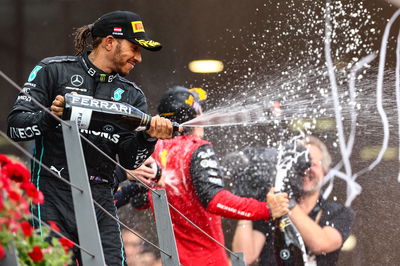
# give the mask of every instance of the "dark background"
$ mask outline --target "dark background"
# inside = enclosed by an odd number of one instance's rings
[[[143,60],[128,77],[139,85],[148,97],[151,113],[155,114],[156,105],[163,91],[174,85],[204,88],[209,94],[208,108],[231,104],[235,95],[254,89],[266,94],[276,94],[279,86],[288,75],[281,71],[324,66],[324,59],[318,60],[318,55],[323,55],[323,4],[316,1],[276,1],[204,0],[200,1],[144,0],[87,1],[69,0],[0,0],[0,28],[2,33],[0,39],[0,70],[21,86],[37,62],[48,56],[73,54],[72,41],[72,28],[91,23],[103,13],[120,9],[135,11],[141,15],[148,35],[163,44],[163,49],[159,52],[142,51]],[[374,169],[357,179],[363,189],[361,194],[353,201],[352,206],[357,215],[353,232],[358,241],[355,249],[341,254],[339,265],[400,265],[398,218],[400,212],[398,172],[400,167],[398,161],[398,136],[397,115],[389,116],[391,125],[390,132],[390,154]],[[342,8],[335,9],[337,22],[334,30],[338,34],[331,45],[336,52],[333,63],[340,69],[354,59],[378,50],[385,25],[396,9],[383,1],[342,1]],[[377,118],[376,109],[366,108],[366,112],[360,115],[356,141],[351,160],[355,172],[370,164],[377,155],[362,156],[367,148],[381,146],[383,133],[381,124]],[[268,127],[262,127],[207,129],[206,138],[214,143],[220,155],[252,143],[266,144],[262,136],[253,142],[255,133],[271,134],[278,138],[279,134]],[[0,77],[0,129],[5,132],[7,114],[17,95],[17,90]],[[217,74],[193,74],[188,69],[188,62],[197,59],[217,59],[224,62],[225,70]],[[133,214],[131,208],[123,208],[121,214],[123,219],[138,230],[150,235],[154,230],[145,226],[150,218],[142,214]],[[332,152],[335,164],[341,160],[340,150],[336,144],[336,127],[325,130],[314,130],[315,134],[322,137]],[[393,69],[395,65],[394,40],[397,36],[399,21],[396,22],[391,32],[386,68]],[[385,106],[392,115],[397,112],[393,103],[395,95],[393,84],[385,87]],[[344,202],[346,198],[346,183],[337,179],[331,198],[336,197],[338,201]],[[227,246],[230,247],[235,223],[224,219]],[[5,139],[0,138],[0,153],[19,153]],[[349,52],[342,48],[358,40],[362,43]],[[366,77],[365,83],[372,88],[377,80]],[[362,10],[361,16],[351,20],[353,10]],[[376,91],[372,90],[367,93],[372,98],[366,104],[374,105],[373,98]],[[353,29],[359,29],[359,36],[347,34]],[[272,88],[262,86],[267,83],[272,84]],[[25,145],[26,149],[31,149],[30,145]],[[337,7],[340,1],[334,1]],[[373,71],[366,73],[372,76]]]

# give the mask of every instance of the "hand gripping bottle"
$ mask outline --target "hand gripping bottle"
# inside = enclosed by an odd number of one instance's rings
[[[143,131],[150,128],[151,116],[126,103],[110,101],[100,99],[96,99],[90,96],[74,94],[65,94],[65,105],[62,118],[65,120],[71,120],[76,121],[80,129],[87,129],[111,133],[114,132],[117,128],[135,131]],[[179,123],[173,122],[173,129],[175,133],[179,128]]]

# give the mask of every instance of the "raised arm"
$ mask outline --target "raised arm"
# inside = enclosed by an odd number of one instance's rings
[[[274,199],[276,204],[267,206],[267,203],[256,200],[252,198],[240,197],[228,191],[223,188],[223,182],[219,164],[214,151],[210,145],[203,145],[196,150],[192,157],[190,166],[192,177],[192,182],[202,204],[209,212],[220,215],[227,218],[240,219],[257,220],[261,219],[266,220],[270,219],[271,211],[277,216],[280,216],[287,212],[287,195],[284,193]],[[273,210],[268,208],[268,206],[273,206]]]

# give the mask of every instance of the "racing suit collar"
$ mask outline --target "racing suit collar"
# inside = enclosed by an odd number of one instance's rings
[[[89,59],[88,56],[89,55],[91,51],[87,51],[83,53],[84,54],[80,57],[83,66],[87,73],[91,76],[98,82],[106,83],[108,82],[112,82],[114,79],[118,74],[115,73],[109,74],[99,69],[94,65],[92,63]]]

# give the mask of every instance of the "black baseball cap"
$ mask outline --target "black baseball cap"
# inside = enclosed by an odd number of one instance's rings
[[[142,20],[138,14],[128,11],[112,11],[114,12],[107,13],[103,15],[95,21],[92,31],[92,35],[95,37],[105,37],[111,35],[116,38],[126,39],[148,50],[155,51],[160,50],[163,46],[158,42],[154,41],[148,38],[145,32]]]
[[[185,122],[194,118],[202,112],[201,104],[207,97],[207,93],[203,89],[199,88],[194,88],[188,89],[181,86],[177,86],[170,89],[162,96],[159,104],[157,110],[160,115],[169,119],[176,122],[181,123]]]

